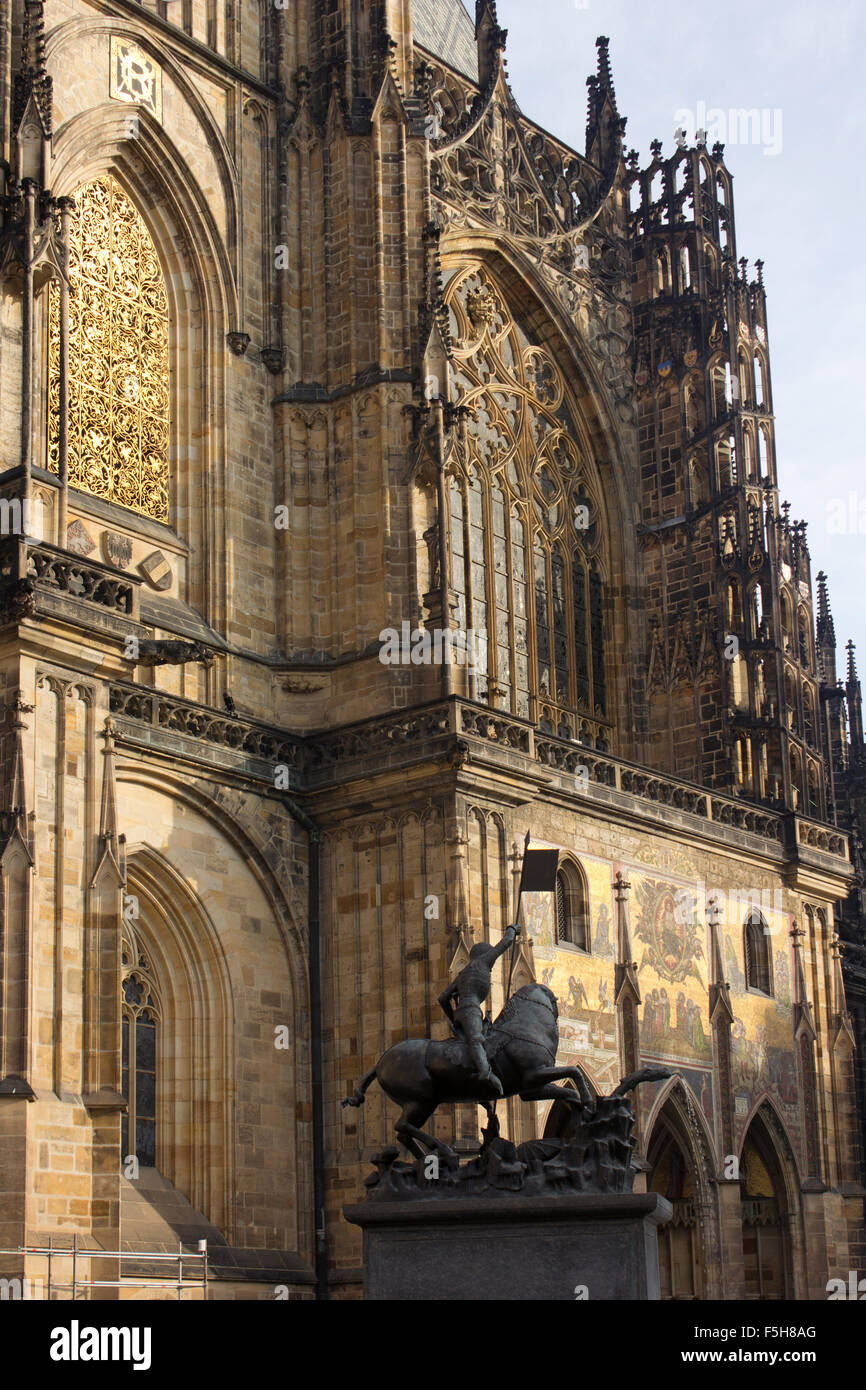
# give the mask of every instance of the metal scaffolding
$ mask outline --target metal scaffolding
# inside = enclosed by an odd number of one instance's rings
[[[47,1281],[38,1281],[45,1289],[43,1301],[62,1300],[61,1290],[67,1291],[72,1301],[92,1298],[88,1290],[108,1288],[147,1288],[156,1291],[175,1289],[178,1301],[182,1301],[184,1291],[199,1290],[203,1301],[207,1301],[208,1255],[206,1239],[200,1240],[196,1252],[185,1251],[179,1242],[177,1254],[160,1251],[81,1249],[76,1234],[71,1247],[54,1245],[50,1237],[47,1246],[23,1246],[0,1250],[0,1256],[39,1257],[47,1259]],[[122,1277],[123,1262],[144,1260],[177,1265],[177,1278],[167,1282],[160,1282],[154,1278]],[[79,1274],[79,1260],[118,1259],[121,1277],[117,1280],[84,1278]],[[57,1278],[57,1261],[72,1261],[71,1280]],[[188,1265],[199,1261],[202,1271],[193,1278],[184,1278],[184,1265]],[[21,1276],[22,1288],[37,1282]],[[8,1285],[16,1283],[15,1279],[7,1279],[5,1290],[8,1298]]]

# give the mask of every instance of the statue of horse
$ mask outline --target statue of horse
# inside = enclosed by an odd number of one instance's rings
[[[486,1146],[497,1136],[499,1129],[489,1083],[478,1080],[465,1043],[458,1037],[442,1041],[427,1038],[403,1041],[390,1048],[361,1080],[352,1096],[341,1104],[357,1108],[364,1104],[366,1092],[375,1079],[388,1097],[403,1108],[395,1127],[396,1135],[414,1157],[423,1157],[432,1148],[452,1157],[450,1149],[422,1128],[441,1103],[474,1103],[484,1106],[490,1123],[484,1132]],[[559,1038],[557,998],[547,986],[531,982],[516,992],[490,1027],[483,1041],[491,1069],[501,1086],[503,1098],[519,1095],[523,1101],[557,1100],[592,1111],[593,1096],[581,1066],[555,1066]],[[612,1095],[623,1095],[641,1082],[666,1078],[670,1074],[660,1068],[646,1068],[621,1082]],[[577,1089],[554,1085],[555,1081],[572,1081]]]

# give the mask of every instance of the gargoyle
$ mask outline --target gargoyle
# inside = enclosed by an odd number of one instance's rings
[[[207,668],[211,667],[215,660],[215,654],[203,644],[197,641],[187,642],[179,640],[138,639],[136,664],[147,667],[154,667],[164,665],[183,665],[194,661]]]

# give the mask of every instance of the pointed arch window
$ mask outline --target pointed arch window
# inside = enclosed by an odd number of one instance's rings
[[[805,609],[801,607],[798,613],[798,652],[800,661],[803,666],[809,667],[811,660],[811,646],[809,632],[809,619]]]
[[[663,248],[656,253],[656,295],[665,295],[670,293],[671,285],[671,276],[670,257],[667,249]]]
[[[565,944],[575,946],[585,951],[589,951],[589,938],[588,925],[589,921],[588,898],[586,883],[582,870],[572,860],[564,862],[557,874],[555,906],[555,936],[557,945]]]
[[[169,315],[165,282],[152,238],[138,210],[119,183],[107,174],[81,187],[75,195],[76,209],[71,219],[69,269],[70,286],[68,459],[70,485],[156,520],[169,520]],[[60,293],[52,281],[48,301],[48,393],[47,468],[59,472],[60,426]]]
[[[699,432],[702,426],[703,408],[703,402],[702,393],[696,381],[692,380],[685,386],[685,403],[686,429],[691,435]]]
[[[753,634],[756,637],[760,636],[764,620],[764,598],[762,585],[759,580],[753,585],[752,592]]]
[[[746,970],[746,988],[772,996],[772,975],[769,932],[762,914],[754,910],[747,918],[744,925],[744,954]]]
[[[531,342],[522,325],[509,314],[501,289],[485,268],[475,265],[456,272],[446,291],[454,350],[453,382],[457,399],[467,410],[461,444],[450,465],[450,572],[458,623],[489,634],[487,684],[479,680],[476,695],[565,738],[574,738],[586,718],[599,722],[589,728],[589,742],[608,747],[610,735],[597,724],[607,722],[605,560],[599,483],[591,459],[582,456],[579,428],[569,406],[564,378],[551,354]]]
[[[804,685],[803,692],[804,726],[806,741],[814,746],[816,742],[816,725],[814,696],[810,687]]]
[[[523,526],[516,507],[511,516],[512,598],[512,609],[514,632],[515,668],[516,672],[515,711],[521,717],[529,719],[531,682],[530,673],[530,645],[527,588],[527,560]]]
[[[149,962],[128,925],[122,945],[121,1027],[122,1031],[122,1093],[128,1104],[128,1111],[122,1118],[122,1151],[124,1158],[134,1154],[142,1166],[156,1166],[156,1084],[157,1028],[161,1019],[159,997]]]
[[[549,583],[546,551],[541,541],[537,540],[535,550],[536,645],[537,649],[537,669],[539,694],[547,698],[553,698],[554,692],[552,674],[550,628],[550,587]]]
[[[755,402],[758,407],[763,407],[765,403],[765,392],[763,363],[760,355],[756,353],[754,357],[755,393]]]
[[[763,428],[759,428],[758,433],[758,444],[759,472],[761,477],[767,477],[769,473],[769,452],[766,432]]]
[[[596,713],[603,716],[606,711],[606,692],[604,658],[604,632],[602,580],[594,560],[590,567],[589,579],[590,599],[590,627]]]
[[[575,555],[572,567],[575,644],[575,656],[578,702],[588,707],[590,700],[588,585],[588,576],[579,555]]]
[[[680,289],[683,294],[691,289],[691,273],[690,254],[688,246],[682,246],[679,254],[680,276]]]
[[[747,480],[753,480],[754,476],[754,471],[752,441],[750,434],[747,429],[744,433],[743,443],[744,467],[744,475]]]

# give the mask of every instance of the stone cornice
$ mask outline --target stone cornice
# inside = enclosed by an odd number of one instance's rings
[[[844,837],[833,827],[767,810],[628,763],[613,756],[538,732],[528,723],[456,697],[303,737],[255,720],[227,717],[222,712],[143,687],[113,682],[110,688],[110,706],[117,723],[117,743],[226,771],[274,786],[277,765],[285,767],[289,790],[327,800],[338,788],[344,805],[354,785],[369,798],[370,783],[434,762],[457,783],[471,785],[488,778],[513,783],[513,803],[537,797],[572,802],[599,816],[661,831],[672,829],[732,853],[767,859],[815,886],[833,878],[831,897],[844,890],[852,873]]]

